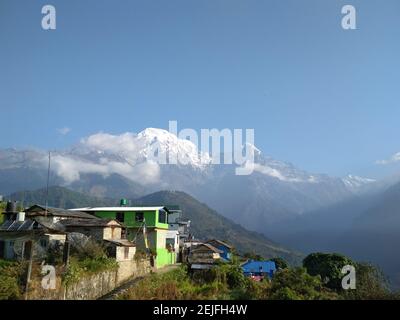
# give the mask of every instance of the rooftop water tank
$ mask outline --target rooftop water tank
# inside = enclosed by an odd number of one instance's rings
[[[25,212],[20,212],[17,214],[16,221],[21,222],[25,221]]]
[[[17,211],[17,203],[14,201],[8,201],[6,207],[6,212],[9,213],[16,213]]]

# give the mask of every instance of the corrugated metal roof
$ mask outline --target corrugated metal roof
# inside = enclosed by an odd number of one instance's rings
[[[191,252],[194,252],[201,249],[201,247],[205,247],[212,251],[216,253],[223,253],[223,251],[219,249],[216,248],[210,244],[206,243],[202,243],[191,249]]]
[[[234,248],[230,245],[220,240],[215,239],[211,239],[211,240],[206,241],[206,243],[212,244],[213,242],[226,247],[230,249]]]
[[[130,247],[134,247],[136,246],[135,243],[125,239],[116,239],[110,240],[106,239],[103,241],[109,242],[116,245],[121,246]]]
[[[49,207],[46,209],[45,207],[38,205],[34,205],[29,208],[25,211],[28,218],[29,217],[38,216],[42,216],[46,215],[51,216],[68,217],[86,219],[98,219],[98,218],[94,216],[84,212],[79,212],[79,210],[75,210],[73,211],[59,208]]]
[[[163,209],[168,211],[169,210],[165,207],[161,206],[156,206],[158,207],[93,207],[79,208],[69,209],[72,211],[96,212],[101,211],[115,211],[120,212],[133,211],[150,211]]]
[[[67,227],[106,227],[111,225],[115,225],[121,227],[123,226],[117,221],[112,219],[87,219],[83,220],[77,219],[64,219],[60,221],[59,222],[59,223]],[[113,224],[110,223],[113,222]]]
[[[276,266],[274,261],[254,261],[252,260],[245,263],[241,266],[242,268],[245,273],[254,273],[267,272],[274,271],[276,270]]]

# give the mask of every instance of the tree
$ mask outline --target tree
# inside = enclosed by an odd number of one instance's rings
[[[290,269],[284,269],[277,272],[272,281],[272,285],[270,289],[270,298],[274,300],[324,300],[337,299],[338,297],[335,293],[324,287],[320,277],[318,276],[312,276],[308,274],[304,268],[294,268]]]
[[[334,253],[333,254],[319,253],[312,253],[306,257],[303,261],[303,266],[307,271],[309,275],[315,276],[319,275],[326,286],[331,289],[338,291],[342,290],[342,279],[344,275],[341,271],[345,265],[356,265],[352,260],[342,255]]]
[[[277,270],[286,269],[290,266],[289,265],[286,260],[283,260],[285,259],[278,257],[274,257],[276,258],[272,258],[271,261],[275,262],[276,268]]]
[[[248,252],[244,254],[243,257],[247,259],[257,261],[262,261],[266,259],[260,255],[253,252]]]
[[[334,290],[338,293],[345,299],[369,300],[384,299],[394,299],[396,298],[395,294],[391,293],[388,282],[381,270],[371,264],[355,262],[349,258],[339,254],[312,253],[303,260],[303,265],[309,274],[314,276],[319,275],[322,279],[327,287]],[[341,272],[344,265],[351,265],[355,267],[356,288],[352,289],[344,290],[341,283],[344,276]]]
[[[344,292],[342,294],[345,299],[368,300],[395,299],[400,298],[394,294],[390,292],[388,280],[385,277],[382,271],[376,267],[370,264],[366,263],[357,263],[355,267],[356,269],[356,290],[347,290]]]

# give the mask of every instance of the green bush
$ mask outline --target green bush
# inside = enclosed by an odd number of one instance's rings
[[[366,263],[358,263],[355,265],[356,273],[356,290],[343,290],[342,294],[343,298],[348,299],[355,300],[368,300],[399,299],[398,294],[391,292],[389,288],[389,284],[382,271],[376,267],[370,264]]]
[[[303,261],[303,266],[307,271],[310,275],[315,276],[319,275],[326,286],[331,289],[338,291],[342,291],[342,284],[341,284],[344,274],[341,273],[342,268],[346,265],[351,265],[355,266],[355,263],[350,259],[341,254],[312,253],[306,257]]]
[[[0,275],[0,300],[15,300],[19,298],[21,294],[20,289],[17,278],[13,277],[6,276]]]
[[[244,288],[246,284],[246,279],[239,265],[231,264],[225,264],[216,268],[217,272],[218,272],[222,275],[220,277],[224,283],[228,286],[229,289],[244,289]]]
[[[98,242],[93,239],[89,238],[86,242],[79,243],[74,243],[74,245],[71,245],[71,254],[81,260],[88,259],[86,258],[92,259],[96,259],[100,257],[106,257],[107,253],[105,248],[102,244]]]
[[[244,254],[243,257],[248,260],[261,261],[265,260],[266,259],[262,256],[253,252],[248,252]]]
[[[87,258],[79,262],[80,266],[85,272],[90,273],[95,273],[110,270],[114,270],[118,268],[118,264],[115,259],[104,257],[99,257],[97,258]]]
[[[309,274],[305,268],[285,268],[276,272],[272,280],[266,279],[260,282],[244,277],[238,264],[235,261],[231,263],[222,263],[209,270],[205,270],[188,273],[188,269],[185,265],[164,274],[152,274],[139,281],[132,287],[119,297],[119,299],[142,299],[146,300],[157,299],[175,300],[180,299],[188,300],[219,299],[237,299],[246,300],[250,299],[265,300],[324,300],[347,299],[398,299],[399,295],[389,294],[382,282],[381,275],[376,268],[365,264],[357,264],[357,290],[342,291],[338,292],[327,287],[319,275],[314,276]]]
[[[21,278],[24,273],[24,269],[23,264],[13,261],[0,260],[0,300],[17,299],[21,296],[21,290],[20,286]]]
[[[262,297],[266,297],[268,293],[267,288],[270,285],[268,281],[261,283],[257,283],[245,277],[242,272],[240,266],[234,263],[229,264],[223,263],[209,270],[196,271],[189,274],[186,265],[165,274],[153,274],[140,281],[119,298],[124,299],[193,299],[197,300],[208,299],[259,299]],[[169,288],[170,292],[166,292],[166,288]]]
[[[273,279],[270,292],[270,298],[274,300],[317,300],[336,299],[339,297],[334,293],[323,286],[320,276],[312,276],[308,274],[304,268],[295,268],[293,269],[284,269],[277,272]]]
[[[276,258],[269,259],[274,262],[275,262],[276,269],[278,270],[282,269],[286,269],[290,266],[289,265],[286,260],[283,260],[285,259],[278,257],[274,257]]]
[[[90,257],[80,260],[76,257],[71,257],[67,270],[63,275],[63,283],[67,286],[73,283],[78,281],[81,277],[105,271],[117,270],[118,264],[115,259],[102,256],[99,257],[95,258]]]

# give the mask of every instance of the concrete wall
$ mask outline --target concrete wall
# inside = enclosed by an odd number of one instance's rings
[[[129,261],[120,261],[119,263],[119,267],[117,276],[117,280],[118,284],[122,283],[132,277],[138,277],[150,273],[151,269],[150,263],[149,260],[141,260],[137,261],[135,260],[131,260]]]
[[[62,284],[61,276],[57,276],[56,281],[56,289],[43,289],[41,283],[44,276],[40,276],[39,269],[35,273],[30,284],[30,289],[28,297],[31,300],[95,300],[105,295],[120,285],[125,281],[133,277],[138,277],[150,273],[151,268],[148,260],[143,259],[141,260],[137,260],[123,261],[119,262],[119,267],[117,271],[107,271],[83,277],[78,281],[66,287]],[[58,270],[56,275],[61,274],[61,270]]]
[[[118,262],[123,262],[135,260],[134,259],[136,251],[136,247],[127,247],[117,246],[116,249],[116,257],[115,257]],[[125,258],[125,252],[127,249],[127,258]]]
[[[115,227],[110,227],[104,228],[103,235],[103,239],[107,240],[120,239],[121,239],[122,229],[122,228],[113,226]]]
[[[118,285],[117,278],[117,273],[113,271],[104,272],[80,279],[80,281],[71,285],[66,288],[66,294],[65,299],[70,300],[89,300],[96,299],[106,294],[114,289]]]

